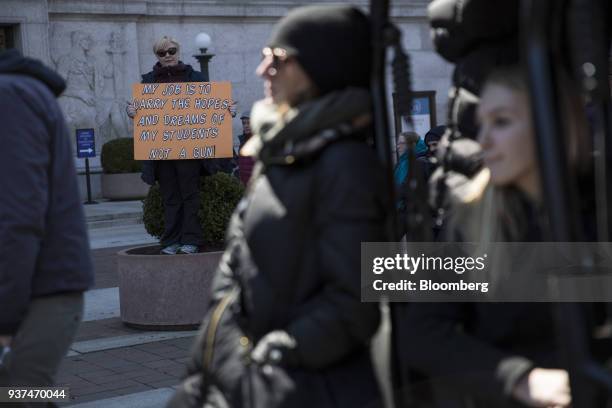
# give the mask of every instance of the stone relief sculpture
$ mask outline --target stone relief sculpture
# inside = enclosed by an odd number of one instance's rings
[[[67,120],[70,129],[74,135],[74,129],[81,128],[94,128],[96,135],[96,148],[99,152],[99,137],[98,133],[96,92],[99,91],[99,85],[101,81],[99,73],[96,69],[95,59],[90,53],[93,43],[91,36],[81,31],[73,31],[70,36],[71,46],[69,53],[59,57],[55,62],[58,71],[66,80],[67,86],[59,101]]]
[[[102,72],[104,83],[100,100],[101,105],[98,109],[98,121],[104,141],[120,137],[129,137],[131,134],[130,124],[125,113],[126,102],[128,98],[125,94],[126,89],[124,76],[124,69],[125,65],[124,60],[126,51],[122,33],[116,32],[111,32],[109,40],[109,47],[105,50],[109,60]]]

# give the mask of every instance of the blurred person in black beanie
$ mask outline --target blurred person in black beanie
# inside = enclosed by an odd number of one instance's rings
[[[439,141],[440,141],[444,134],[446,130],[446,126],[440,125],[442,126],[437,126],[429,130],[424,137],[424,141],[427,146],[428,150],[428,155],[435,157]]]
[[[293,407],[380,407],[380,395],[371,362],[369,344],[378,327],[380,318],[377,303],[361,303],[360,276],[360,242],[383,241],[388,203],[383,171],[368,141],[372,136],[372,109],[369,89],[371,50],[369,18],[353,6],[309,6],[294,9],[278,23],[262,52],[262,60],[256,71],[264,82],[265,99],[256,103],[251,111],[252,136],[240,152],[255,157],[256,163],[245,198],[238,205],[228,229],[227,248],[214,279],[212,312],[205,318],[185,380],[170,403],[171,407],[200,406],[220,401],[228,406]],[[216,353],[213,359],[205,359],[212,351]],[[216,319],[224,309],[221,320]]]
[[[268,42],[268,48],[273,49],[278,48],[286,50],[288,56],[295,58],[317,87],[319,94],[325,94],[331,91],[353,86],[365,88],[369,87],[371,68],[371,52],[370,25],[367,17],[356,8],[348,7],[331,7],[311,6],[296,9],[277,25]]]

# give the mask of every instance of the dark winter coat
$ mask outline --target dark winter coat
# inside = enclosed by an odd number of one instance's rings
[[[407,306],[393,305],[403,310],[404,318],[400,328],[396,330],[401,339],[397,358],[403,366],[413,370],[413,380],[424,374],[437,393],[438,403],[437,408],[465,407],[457,402],[469,399],[477,407],[523,407],[511,397],[513,390],[519,380],[533,368],[563,368],[554,317],[554,303],[511,303],[417,303]],[[542,239],[540,214],[521,192],[513,189],[512,196],[519,204],[516,209],[522,216],[506,228],[501,223],[500,228],[494,227],[493,242],[509,241],[536,242]],[[478,242],[484,239],[489,242],[481,233],[484,224],[491,221],[483,216],[487,202],[493,198],[491,189],[487,189],[481,200],[464,206],[457,211],[446,235],[452,241]],[[592,322],[600,320],[604,313],[598,306],[586,303],[581,306],[585,316]],[[508,260],[507,264],[513,268],[518,267],[515,260]],[[518,238],[511,239],[510,228],[518,234]],[[601,347],[600,342],[594,342],[592,352]],[[413,383],[404,387],[418,389],[418,384]]]
[[[67,292],[84,291],[93,286],[93,274],[88,240],[74,166],[74,157],[66,124],[56,98],[65,88],[64,79],[37,61],[22,57],[15,49],[0,53],[0,116],[3,157],[0,161],[0,184],[3,190],[0,201],[0,334],[11,334],[15,332],[24,316],[31,298]]]
[[[347,126],[354,117],[370,111],[368,91],[352,90],[329,95],[287,114],[287,122],[283,123],[272,110],[256,105],[252,117],[255,136],[248,142],[260,147],[259,158],[246,196],[239,205],[229,225],[227,249],[215,276],[213,297],[218,299],[237,283],[242,289],[242,313],[237,318],[256,343],[266,334],[275,330],[285,330],[297,340],[298,368],[312,374],[305,378],[314,379],[316,392],[304,396],[304,389],[312,389],[313,383],[298,383],[296,393],[300,395],[299,407],[372,407],[379,395],[370,360],[368,344],[379,324],[378,304],[360,302],[360,242],[384,240],[386,196],[384,177],[374,152],[364,141],[370,131],[348,131],[340,125]]]
[[[202,73],[194,70],[190,65],[186,65],[181,62],[173,69],[175,67],[161,67],[161,64],[158,62],[152,71],[142,75],[141,83],[155,83],[178,82],[205,82],[206,79]],[[143,181],[150,185],[153,185],[157,179],[157,168],[156,161],[148,160],[143,161],[142,173],[141,177]]]

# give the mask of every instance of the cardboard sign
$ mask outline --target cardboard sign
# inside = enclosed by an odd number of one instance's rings
[[[179,160],[233,157],[232,117],[228,109],[231,99],[231,82],[183,82],[177,83],[133,84],[133,101],[138,109],[133,120],[134,130],[134,160]]]

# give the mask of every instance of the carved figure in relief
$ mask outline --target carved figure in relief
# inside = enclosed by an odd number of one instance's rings
[[[125,115],[123,109],[127,98],[125,94],[125,85],[123,68],[125,67],[124,60],[126,52],[122,33],[118,32],[111,32],[109,40],[109,45],[106,51],[108,58],[108,62],[102,73],[104,84],[100,100],[101,104],[99,108],[99,118],[98,122],[104,139],[108,140],[120,137],[129,137],[131,133],[129,120]]]
[[[94,57],[89,54],[94,43],[90,35],[81,31],[73,31],[70,36],[71,40],[71,48],[69,53],[62,56],[55,62],[58,72],[66,79],[67,85],[66,89],[59,100],[67,120],[68,124],[72,131],[77,128],[92,128],[97,129],[97,111],[96,92],[99,88],[100,79],[96,67]]]

